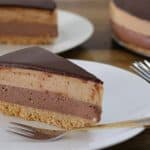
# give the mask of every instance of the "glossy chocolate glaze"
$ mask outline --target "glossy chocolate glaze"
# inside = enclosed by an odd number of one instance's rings
[[[13,6],[20,7],[35,8],[43,9],[54,10],[56,8],[56,4],[54,0],[0,0],[0,6]]]
[[[1,56],[0,57],[0,66],[11,67],[23,68],[28,69],[32,69],[47,72],[53,73],[70,76],[80,78],[84,80],[85,81],[89,80],[100,83],[101,82],[102,84],[102,81],[101,81],[93,75],[76,65],[68,60],[61,57],[50,52],[45,50],[45,49],[38,47],[29,47],[31,48],[27,48],[14,52]]]
[[[116,5],[116,6],[133,15],[143,19],[150,20],[150,0],[113,0]]]
[[[55,112],[59,112],[59,113],[72,115],[91,120],[99,121],[100,119],[100,117],[101,109],[97,106],[90,103],[84,102],[66,97],[61,94],[51,92],[47,91],[38,91],[30,89],[23,88],[10,86],[6,85],[0,85],[0,100],[3,101],[8,102],[12,104],[16,104],[20,105],[34,108],[44,110]]]

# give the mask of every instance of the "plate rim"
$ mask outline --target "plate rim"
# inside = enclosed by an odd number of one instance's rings
[[[84,43],[86,42],[93,36],[95,29],[93,24],[90,20],[89,18],[88,20],[88,18],[81,15],[77,13],[71,11],[67,11],[63,9],[58,9],[58,13],[64,13],[78,17],[83,20],[90,26],[91,30],[86,37],[86,38],[81,41],[77,44],[67,49],[62,50],[54,52],[55,54],[59,54],[64,52],[72,50],[72,49],[77,47],[78,46],[79,46]]]

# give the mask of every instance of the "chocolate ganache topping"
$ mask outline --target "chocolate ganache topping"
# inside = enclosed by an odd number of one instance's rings
[[[114,0],[114,2],[116,5],[118,7],[137,17],[147,20],[150,20],[150,0]]]
[[[80,78],[84,80],[90,80],[103,83],[99,79],[85,70],[76,65],[70,61],[52,53],[42,48],[38,47],[29,47],[31,48],[27,48],[14,52],[1,56],[0,57],[0,66],[9,67],[15,67],[29,69],[37,70],[47,72],[65,75],[76,77]]]
[[[54,10],[56,8],[56,4],[54,0],[0,0],[0,6],[14,6],[19,7],[17,6],[21,7],[36,8],[43,9]]]

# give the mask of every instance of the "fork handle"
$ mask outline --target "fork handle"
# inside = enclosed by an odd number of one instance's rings
[[[132,120],[118,122],[110,123],[96,125],[88,127],[80,128],[74,130],[86,130],[101,129],[105,129],[120,128],[126,128],[130,127],[134,128],[141,127],[150,128],[150,117],[147,117],[147,118]]]

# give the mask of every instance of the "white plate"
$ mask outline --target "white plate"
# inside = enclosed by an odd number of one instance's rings
[[[150,115],[150,85],[145,81],[139,77],[127,71],[108,65],[86,61],[72,60],[73,62],[86,69],[90,72],[94,74],[99,78],[101,78],[104,82],[104,89],[105,87],[103,106],[103,111],[102,122],[110,122],[123,120],[142,117]],[[84,149],[90,149],[105,148],[127,140],[133,137],[138,134],[144,130],[143,128],[131,129],[133,128],[109,130],[97,131],[99,130],[82,133],[78,133],[70,135],[61,140],[52,142],[48,141],[31,141],[26,139],[22,137],[16,136],[6,132],[6,129],[8,125],[8,121],[20,121],[20,120],[12,117],[8,117],[1,115],[0,118],[0,144],[3,149],[10,150],[8,149],[15,150],[27,150],[25,149],[32,150],[36,149],[38,150],[45,149],[43,150],[56,149],[68,149],[68,150],[72,149],[76,150],[79,149],[83,150]],[[22,121],[33,125],[44,126],[46,125],[36,122],[32,122]]]
[[[65,11],[59,10],[58,11],[58,15],[59,35],[57,39],[54,44],[50,45],[38,45],[49,50],[50,51],[51,51],[54,53],[58,53],[66,51],[77,46],[81,44],[87,40],[92,36],[94,29],[94,28],[91,22],[85,18],[73,13]],[[22,45],[7,45],[1,44],[0,47],[1,55],[10,52],[21,49],[22,48],[29,47],[29,45],[24,46]],[[34,46],[33,44],[32,46]]]

